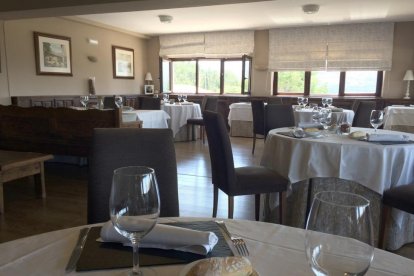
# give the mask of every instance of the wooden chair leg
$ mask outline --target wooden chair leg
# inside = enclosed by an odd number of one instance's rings
[[[202,141],[204,145],[205,143],[205,130],[204,126],[200,126],[201,136],[202,134]]]
[[[0,182],[0,214],[3,214],[4,212],[4,199],[3,188],[3,184],[4,183]]]
[[[255,194],[255,220],[258,221],[259,221],[260,217],[260,203],[261,195],[259,194]]]
[[[213,207],[213,217],[215,218],[217,215],[218,199],[218,187],[214,185],[212,186],[214,186]]]
[[[282,191],[284,192],[279,192],[279,223],[281,224],[285,224],[286,216],[286,191]]]
[[[254,155],[255,146],[256,140],[256,134],[253,134],[253,142],[252,155]]]
[[[379,232],[378,248],[383,249],[385,249],[385,241],[387,233],[386,228],[386,226],[389,220],[391,212],[391,207],[387,206],[388,205],[383,205],[381,219]]]
[[[228,217],[229,219],[233,219],[234,205],[234,197],[232,196],[228,196]]]

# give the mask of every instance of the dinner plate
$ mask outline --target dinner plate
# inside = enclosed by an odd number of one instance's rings
[[[309,137],[318,137],[320,136],[322,132],[321,131],[307,132],[305,131],[306,136]]]
[[[191,268],[199,262],[203,260],[203,259],[199,260],[198,260],[190,263],[184,266],[182,270],[180,271],[179,276],[186,276],[188,272],[189,272]],[[248,276],[260,276],[258,272],[253,268],[253,273]]]

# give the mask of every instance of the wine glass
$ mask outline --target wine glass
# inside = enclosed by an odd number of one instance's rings
[[[332,119],[332,113],[330,109],[327,109],[325,108],[320,110],[320,119],[319,121],[322,125],[325,130],[331,125]]]
[[[306,107],[308,103],[308,98],[307,97],[303,97],[302,104],[303,102],[303,107]]]
[[[157,183],[154,170],[151,168],[140,166],[121,167],[114,171],[109,205],[110,209],[110,217],[116,231],[131,240],[133,248],[133,267],[131,275],[142,275],[139,269],[139,257],[138,253],[139,243],[142,238],[152,230],[155,225],[160,213],[160,203]]]
[[[371,124],[374,128],[375,129],[374,132],[376,132],[378,127],[382,125],[383,123],[384,116],[384,112],[381,110],[372,110],[371,113],[370,118],[370,122]]]
[[[301,108],[303,104],[303,101],[304,97],[297,97],[297,102],[299,106],[299,108]]]
[[[182,95],[182,98],[183,102],[187,102],[187,95]]]
[[[116,96],[115,99],[115,103],[118,108],[122,108],[123,104],[123,100],[121,96]]]
[[[88,100],[89,102],[89,97],[87,96],[80,96],[80,102],[84,108],[87,108]]]
[[[324,97],[322,99],[322,107],[326,107],[327,105],[327,99],[328,98]]]
[[[183,102],[182,101],[182,97],[184,97],[182,95],[178,95],[177,98],[179,103]]]
[[[328,108],[332,106],[333,102],[333,98],[326,98],[326,104]]]
[[[315,195],[306,225],[305,244],[307,258],[312,270],[315,275],[363,275],[367,272],[374,257],[372,220],[371,219],[370,202],[363,197],[355,194],[343,192],[328,191],[326,192],[320,192]]]

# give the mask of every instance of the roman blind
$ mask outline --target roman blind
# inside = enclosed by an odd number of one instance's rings
[[[269,31],[269,69],[277,71],[280,70],[299,70],[303,71],[322,70],[390,70],[392,62],[393,36],[393,31],[394,27],[393,23],[366,23],[359,24],[324,26],[273,29]]]
[[[183,34],[164,35],[159,37],[160,41],[160,56],[169,58],[186,57],[227,57],[240,56],[246,54],[252,54],[254,49],[254,31],[227,31],[225,32],[213,32],[205,33]]]

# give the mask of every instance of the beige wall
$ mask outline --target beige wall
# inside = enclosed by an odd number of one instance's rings
[[[143,89],[143,81],[146,70],[146,48],[144,39],[121,33],[61,18],[44,18],[40,19],[14,20],[5,22],[5,36],[8,67],[9,87],[11,96],[43,95],[75,95],[88,94],[88,88],[87,81],[89,77],[96,76],[96,94],[100,95],[117,94],[133,94],[140,93]],[[33,35],[34,31],[66,36],[71,38],[72,56],[72,77],[36,75]],[[134,49],[135,71],[135,79],[114,79],[112,69],[112,55],[111,48],[112,44]],[[92,45],[87,42],[88,37],[99,41],[99,45]],[[91,62],[86,58],[90,55],[97,57],[97,62]]]
[[[10,104],[9,90],[8,86],[7,71],[7,67],[4,43],[4,22],[0,20],[0,72],[0,104],[6,105]]]
[[[394,34],[393,59],[392,64],[392,69],[390,72],[386,72],[383,87],[383,98],[402,98],[405,94],[407,83],[403,78],[406,70],[410,69],[414,70],[414,38],[413,34],[414,26],[414,22],[402,22],[398,23],[395,23]],[[414,92],[413,94],[414,83],[411,83],[411,90],[410,88],[412,99],[414,96]]]
[[[152,37],[152,38],[146,41],[147,53],[146,62],[147,66],[147,70],[152,73],[151,74],[153,79],[154,89],[156,91],[160,91],[159,60],[159,52],[160,48],[159,39],[158,37]]]

